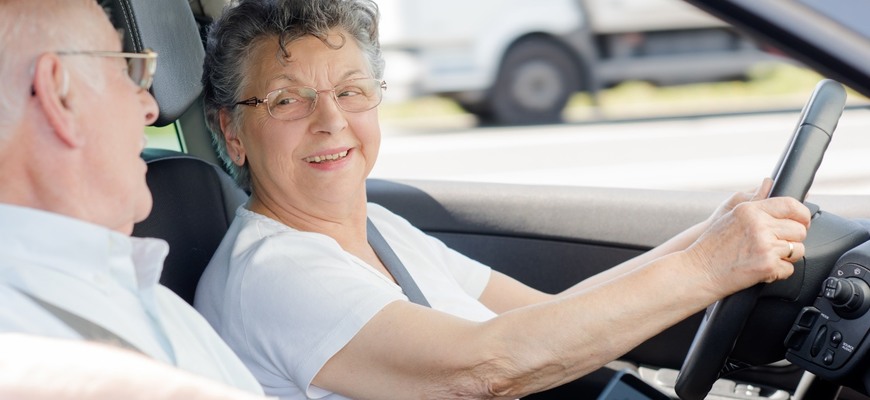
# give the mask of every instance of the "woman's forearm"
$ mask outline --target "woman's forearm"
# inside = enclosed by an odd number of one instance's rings
[[[631,272],[640,267],[654,260],[672,253],[686,249],[690,245],[708,228],[711,222],[709,219],[694,225],[660,245],[640,255],[599,273],[580,282],[560,293],[559,296],[569,295],[604,283]]]
[[[663,257],[650,264],[627,273],[621,279],[604,283],[596,290],[565,295],[562,299],[506,313],[490,322],[493,333],[483,337],[500,338],[501,351],[494,350],[491,364],[502,366],[496,369],[489,366],[492,390],[496,397],[519,397],[576,379],[619,357],[647,339],[704,308],[720,296],[720,292],[712,290],[706,276],[693,272],[693,268],[686,265],[691,262],[684,253],[678,252]],[[545,340],[532,340],[528,338],[548,338]],[[502,374],[491,373],[499,368]]]

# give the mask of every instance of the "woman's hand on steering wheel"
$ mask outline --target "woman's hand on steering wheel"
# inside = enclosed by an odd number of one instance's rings
[[[741,203],[749,201],[754,201],[763,199],[768,197],[773,184],[773,179],[765,177],[760,186],[759,186],[750,191],[741,192],[737,192],[733,194],[720,205],[717,208],[708,219],[708,226],[728,213]]]
[[[765,199],[758,198],[766,195],[770,185],[767,179],[749,201],[740,201],[747,193],[734,194],[721,208],[734,207],[713,222],[708,230],[694,243],[687,250],[706,271],[710,278],[711,288],[721,296],[725,296],[758,283],[785,279],[793,273],[793,261],[803,256],[804,248],[801,242],[805,239],[811,216],[807,207],[794,199],[785,197]]]

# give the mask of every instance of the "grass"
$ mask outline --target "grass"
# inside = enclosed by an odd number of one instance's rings
[[[454,101],[443,97],[433,96],[426,96],[399,103],[384,103],[379,106],[379,114],[381,119],[391,120],[414,119],[422,117],[430,117],[445,116],[462,114],[466,112]]]
[[[801,108],[814,87],[822,77],[813,71],[794,65],[782,63],[769,63],[758,65],[749,71],[745,80],[693,84],[659,87],[647,82],[629,81],[600,92],[595,105],[589,93],[577,93],[570,99],[564,114],[567,121],[576,121],[594,119],[610,119],[732,112],[744,112],[764,109]],[[421,119],[431,119],[460,116],[466,114],[454,101],[442,97],[428,96],[402,103],[382,104],[379,111],[383,121],[406,123]],[[850,91],[849,96],[853,101],[868,101],[861,96]]]
[[[750,70],[745,80],[692,84],[664,87],[657,87],[645,82],[629,81],[601,93],[599,97],[600,113],[612,117],[628,117],[636,115],[691,114],[747,111],[762,109],[800,107],[817,83],[822,77],[812,71],[792,65],[777,63],[779,64],[761,64]],[[568,108],[568,113],[592,107],[591,97],[580,95],[573,98]]]

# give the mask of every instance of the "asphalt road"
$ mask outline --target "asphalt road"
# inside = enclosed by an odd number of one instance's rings
[[[754,187],[766,176],[770,175],[793,130],[799,116],[799,109],[786,112],[772,112],[749,115],[727,115],[568,124],[530,127],[476,128],[462,121],[426,123],[416,127],[382,122],[383,137],[380,157],[371,177],[398,179],[436,179],[514,183],[727,191],[744,190]],[[810,193],[837,193],[870,194],[870,108],[849,108],[843,114]]]

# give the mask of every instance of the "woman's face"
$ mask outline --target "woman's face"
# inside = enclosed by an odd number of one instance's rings
[[[306,210],[329,203],[348,204],[365,199],[365,180],[376,161],[380,142],[380,132],[376,109],[355,113],[343,111],[337,104],[330,90],[319,93],[313,113],[299,120],[285,121],[271,117],[265,103],[256,108],[244,106],[241,130],[227,137],[230,155],[233,159],[240,154],[248,163],[252,178],[252,189],[257,200],[271,207],[293,208]],[[345,81],[358,78],[372,78],[369,65],[360,49],[350,35],[345,34],[344,45],[337,49],[329,47],[318,38],[308,36],[289,43],[286,47],[288,58],[284,59],[276,38],[269,38],[256,44],[252,55],[242,99],[254,96],[262,100],[270,91],[289,86],[305,86],[320,90],[328,90]],[[337,31],[333,31],[329,37],[329,43],[342,43]]]

